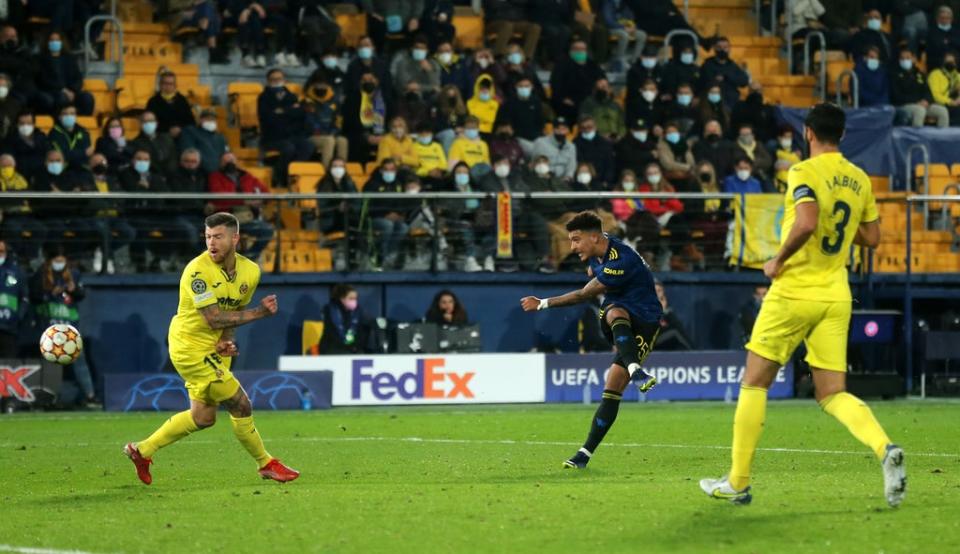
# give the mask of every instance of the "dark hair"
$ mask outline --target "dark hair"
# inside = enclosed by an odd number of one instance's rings
[[[344,298],[350,293],[357,290],[349,284],[342,283],[338,283],[332,287],[330,295],[331,299],[340,300]]]
[[[736,166],[743,162],[744,162],[748,163],[751,167],[755,164],[753,162],[749,157],[745,156],[739,156],[735,159],[734,164],[734,166]]]
[[[412,40],[411,44],[415,45],[416,44],[420,44],[429,45],[429,41],[428,37],[424,34],[418,34]]]
[[[443,313],[439,306],[441,298],[447,295],[453,298],[454,308],[451,324],[464,324],[468,323],[468,318],[467,313],[459,299],[452,291],[445,289],[436,293],[425,315],[425,320],[429,322],[442,324],[446,322],[443,317]]]
[[[494,165],[502,161],[509,161],[509,157],[504,154],[500,153],[494,155],[492,159],[491,164]]]
[[[844,133],[845,125],[845,114],[843,110],[835,104],[828,102],[824,102],[816,105],[809,111],[804,121],[804,125],[811,130],[818,141],[826,144],[839,145]]]
[[[270,77],[270,76],[276,73],[284,73],[281,69],[277,67],[273,67],[268,70],[265,77],[268,81]]]
[[[239,221],[233,214],[225,212],[218,212],[208,216],[205,220],[205,226],[210,229],[220,226],[224,226],[234,232],[239,232]]]
[[[566,225],[566,230],[569,232],[576,231],[595,232],[602,233],[602,222],[598,215],[592,211],[582,211],[574,216]]]
[[[415,128],[415,132],[419,134],[422,133],[433,133],[433,127],[430,122],[426,121],[422,121],[417,124]]]

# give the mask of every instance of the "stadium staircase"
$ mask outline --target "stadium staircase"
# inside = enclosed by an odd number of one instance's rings
[[[325,170],[320,163],[294,163],[289,169],[289,183],[274,182],[269,162],[275,153],[261,153],[256,144],[257,118],[255,101],[263,86],[264,70],[243,68],[236,48],[228,65],[208,65],[206,48],[187,46],[198,43],[196,28],[173,28],[169,22],[153,22],[154,12],[149,0],[119,0],[117,13],[123,28],[122,73],[118,74],[109,22],[102,34],[107,59],[89,64],[84,87],[96,97],[95,117],[80,119],[96,141],[106,116],[120,113],[128,139],[140,132],[136,116],[156,89],[157,75],[165,68],[177,73],[178,87],[196,109],[211,108],[217,112],[219,126],[242,165],[277,193],[314,191]],[[790,75],[782,37],[759,35],[753,0],[689,0],[689,21],[704,37],[719,33],[731,39],[731,58],[744,66],[762,87],[766,102],[791,107],[808,107],[820,97],[815,76]],[[303,215],[316,209],[316,201],[289,201],[267,205],[265,216],[279,223],[276,236],[259,261],[266,272],[278,267],[283,272],[332,271],[332,251],[319,245],[341,239],[342,235],[322,237],[320,232],[302,227]],[[880,203],[885,241],[875,255],[874,270],[884,272],[904,272],[906,212],[905,193],[890,193],[888,176],[872,176],[872,185]],[[959,242],[954,229],[936,231],[924,229],[921,215],[914,216],[914,272],[951,272],[960,270],[960,260],[952,250]],[[484,43],[483,17],[467,7],[456,7],[454,20],[459,48],[476,49]],[[366,17],[351,3],[332,6],[342,31],[341,46],[354,47],[366,32]],[[960,166],[930,166],[930,192],[935,195],[960,179]],[[827,92],[832,99],[838,75],[853,65],[842,52],[827,52]],[[304,83],[312,67],[284,68],[293,92],[300,93],[297,82]],[[361,188],[374,166],[350,163],[346,169]],[[39,117],[37,126],[47,131],[54,124],[51,118]],[[960,204],[948,205],[949,220],[960,215]],[[615,85],[623,83],[623,74],[611,76]],[[590,10],[590,1],[580,0],[582,10]],[[649,37],[654,44],[662,44],[664,37]],[[701,61],[712,54],[700,51]],[[235,30],[224,29],[228,38]],[[918,166],[919,178],[926,169]],[[813,60],[822,61],[818,51]],[[846,82],[841,92],[849,93]],[[674,0],[682,8],[683,0]],[[802,49],[802,41],[793,46]],[[279,241],[280,260],[276,255]]]

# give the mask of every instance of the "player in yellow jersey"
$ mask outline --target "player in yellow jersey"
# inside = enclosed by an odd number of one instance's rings
[[[751,501],[750,470],[765,418],[767,392],[776,375],[802,340],[806,346],[818,403],[825,412],[839,420],[858,440],[869,446],[883,466],[885,499],[892,506],[898,506],[905,495],[906,480],[903,449],[892,443],[865,403],[845,390],[847,340],[852,301],[845,264],[852,244],[874,248],[880,243],[879,219],[869,177],[840,154],[838,147],[845,129],[845,114],[838,106],[823,102],[810,110],[804,123],[804,136],[810,148],[810,158],[789,169],[780,251],[764,267],[764,272],[773,282],[763,302],[752,333],[734,421],[731,471],[725,477],[700,481],[701,490],[713,497],[744,505]]]
[[[261,477],[282,482],[295,480],[299,474],[268,454],[253,421],[251,401],[230,370],[232,357],[238,354],[234,333],[235,327],[277,314],[277,296],[265,296],[256,308],[246,309],[260,280],[260,270],[256,263],[235,252],[239,238],[239,221],[230,213],[215,213],[205,219],[206,251],[189,262],[181,277],[178,309],[170,324],[168,337],[170,359],[185,382],[191,401],[191,408],[171,417],[146,440],[125,445],[124,451],[136,467],[138,476],[143,483],[150,484],[152,480],[149,467],[155,452],[194,432],[214,425],[219,404],[225,406],[230,414],[234,434],[257,463]]]

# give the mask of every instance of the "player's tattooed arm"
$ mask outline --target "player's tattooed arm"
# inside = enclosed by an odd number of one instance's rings
[[[521,300],[521,305],[525,311],[534,311],[548,308],[549,307],[558,307],[572,305],[588,301],[604,292],[607,288],[594,277],[582,288],[559,296],[542,299],[533,296],[525,297]]]
[[[239,326],[274,315],[278,310],[276,295],[269,295],[261,300],[260,305],[255,308],[236,311],[226,311],[220,310],[219,306],[215,304],[205,307],[200,310],[211,329],[225,329]]]

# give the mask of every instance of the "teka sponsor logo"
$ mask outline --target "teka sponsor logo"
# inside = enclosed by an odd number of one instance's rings
[[[460,398],[471,399],[475,396],[470,384],[476,372],[463,372],[459,373],[444,371],[445,358],[416,358],[416,370],[406,372],[395,369],[381,370],[374,369],[374,359],[357,359],[352,361],[352,388],[351,395],[353,399],[362,399],[367,393],[379,400],[389,400],[397,396],[405,400],[420,399],[431,399],[442,400]],[[387,363],[381,360],[380,365]]]

